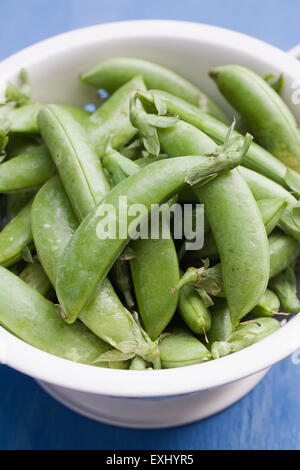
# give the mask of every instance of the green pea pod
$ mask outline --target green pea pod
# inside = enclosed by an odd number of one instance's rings
[[[136,76],[126,83],[119,89],[106,101],[99,108],[86,122],[86,128],[91,142],[96,149],[99,156],[102,157],[106,146],[108,136],[111,136],[111,143],[114,148],[122,147],[134,137],[137,132],[130,122],[129,115],[129,104],[132,93],[138,89],[145,90],[146,88],[141,76]]]
[[[8,115],[8,119],[10,123],[9,133],[14,134],[39,134],[38,114],[43,106],[39,103],[30,103],[19,107],[11,109]],[[83,123],[85,119],[89,116],[89,113],[79,108],[71,106],[65,105],[61,105],[61,107],[68,111],[73,117],[76,120],[80,123]]]
[[[133,308],[135,304],[132,294],[132,282],[129,271],[127,261],[125,260],[118,259],[112,268],[112,274],[114,282],[117,287],[119,291],[123,296],[126,304],[129,309]]]
[[[287,200],[279,198],[274,199],[264,199],[256,201],[259,209],[262,216],[263,223],[264,223],[267,235],[271,233],[278,224],[288,204]]]
[[[224,143],[228,132],[228,126],[202,111],[198,108],[175,96],[165,92],[157,90],[150,90],[152,91],[138,93],[138,96],[144,101],[153,105],[160,100],[167,109],[168,113],[179,116],[182,120],[188,122],[202,131],[218,142]],[[253,142],[243,160],[243,166],[255,171],[273,180],[283,186],[291,189],[300,193],[300,177],[298,173],[290,169],[266,150]],[[233,132],[233,136],[238,136],[238,132]]]
[[[161,356],[162,364],[162,368],[176,368],[205,362],[211,360],[211,355],[207,348],[192,334],[187,329],[178,327],[170,329],[170,334],[165,336],[159,344],[159,348]]]
[[[51,179],[43,186],[34,199],[31,216],[32,228],[39,258],[52,284],[56,286],[57,273],[61,257],[78,224],[67,197],[58,177],[56,176]],[[96,291],[85,308],[81,311],[80,320],[94,333],[108,343],[126,353],[130,352],[137,353],[148,361],[153,362],[155,367],[159,367],[159,360],[157,346],[153,343],[146,336],[127,310],[123,306],[116,295],[109,281],[106,279],[96,287]],[[57,220],[57,214],[59,214],[59,224]]]
[[[252,316],[256,318],[265,317],[271,317],[278,313],[280,305],[280,303],[279,299],[276,294],[269,289],[268,288],[260,300],[251,312],[250,311],[251,315]]]
[[[300,244],[291,237],[279,232],[275,232],[270,235],[269,239],[270,259],[270,279],[274,277],[285,269],[296,260],[300,253]]]
[[[229,338],[232,333],[233,329],[229,308],[227,303],[225,299],[214,299],[214,305],[209,308],[211,316],[211,327],[208,333],[208,338],[210,345],[216,341],[225,341]]]
[[[241,350],[259,341],[273,333],[281,327],[280,323],[273,318],[267,318],[263,317],[257,319],[255,322],[239,325],[229,338],[225,341],[215,342],[212,344],[211,353],[214,359],[216,359]]]
[[[19,277],[34,289],[38,291],[42,296],[46,296],[51,287],[50,282],[41,264],[39,263],[34,263],[32,264],[28,264],[25,268],[21,273]]]
[[[84,131],[68,112],[57,106],[51,105],[41,109],[38,118],[41,134],[49,149],[53,159],[72,205],[73,209],[79,220],[82,220],[89,211],[101,200],[103,196],[109,189],[109,187],[97,155],[89,144],[87,137]]]
[[[211,316],[210,312],[207,308],[202,300],[196,291],[193,287],[189,285],[185,285],[180,291],[179,295],[179,299],[178,310],[182,318],[188,327],[195,333],[201,335],[205,334],[210,330],[211,326]]]
[[[118,184],[85,219],[75,233],[65,249],[57,275],[57,292],[59,300],[65,312],[67,321],[72,323],[86,304],[93,293],[99,281],[104,278],[119,255],[128,243],[130,238],[144,217],[148,215],[153,204],[158,204],[171,198],[188,181],[192,183],[199,183],[227,168],[231,168],[237,165],[244,154],[240,149],[235,152],[205,158],[201,157],[186,157],[164,160],[152,164]],[[107,239],[106,222],[103,216],[109,206],[114,214],[113,218],[112,231]],[[139,215],[131,215],[130,208],[134,204],[145,205]],[[120,196],[126,196],[127,209],[119,208]],[[81,277],[77,276],[77,272],[81,272]],[[120,227],[123,229],[120,237]]]
[[[267,286],[269,275],[269,263],[268,242],[261,215],[251,192],[247,185],[236,170],[224,172],[205,186],[195,189],[196,194],[204,205],[220,256],[225,293],[231,313],[233,326],[250,311],[262,296]]]
[[[137,356],[136,357],[132,359],[129,369],[132,370],[145,370],[147,369],[147,365],[145,361],[141,358]]]
[[[278,296],[283,310],[288,313],[298,313],[300,310],[300,304],[299,300],[297,296],[297,285],[295,273],[294,269],[290,265],[288,268],[273,278],[270,282],[270,287],[275,291]]]
[[[131,242],[131,246],[134,256],[130,263],[133,282],[140,314],[146,331],[152,340],[156,340],[171,320],[176,310],[178,301],[178,295],[172,295],[171,289],[179,279],[179,269],[177,255],[173,240],[169,230],[167,226],[164,227],[167,232],[164,239],[160,233],[158,238],[139,239]],[[112,176],[113,181],[117,184],[129,176],[138,172],[141,169],[136,164],[114,150],[110,150],[103,159],[103,163]],[[156,282],[159,277],[161,282]]]
[[[0,281],[1,285],[0,296],[0,324],[9,331],[27,343],[37,348],[54,355],[70,360],[83,363],[90,364],[101,354],[103,354],[110,346],[105,343],[88,330],[83,324],[77,322],[72,325],[67,325],[61,318],[58,307],[46,299],[30,286],[9,271],[0,266]],[[106,367],[106,363],[101,363],[102,367]]]
[[[0,263],[2,266],[9,267],[18,261],[23,257],[23,246],[31,247],[33,243],[33,240],[30,222],[30,214],[32,203],[32,199],[16,216],[16,217],[9,222],[0,233]]]
[[[33,189],[47,181],[56,171],[47,147],[43,145],[29,150],[25,153],[5,162],[0,165],[0,193],[9,193]]]
[[[81,75],[81,80],[86,83],[99,88],[103,88],[110,92],[113,92],[137,75],[141,75],[143,78],[147,87],[167,91],[199,107],[204,111],[227,123],[228,119],[220,108],[200,90],[190,82],[174,72],[160,65],[147,61],[139,59],[127,57],[116,57],[105,60],[87,72]]]
[[[295,118],[279,95],[262,78],[252,71],[244,67],[237,65],[229,65],[219,67],[210,71],[210,75],[215,81],[219,89],[223,95],[236,110],[240,113],[247,124],[249,130],[260,144],[274,155],[285,164],[299,172],[300,168],[300,135]]]

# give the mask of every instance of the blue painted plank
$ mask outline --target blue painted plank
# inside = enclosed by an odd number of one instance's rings
[[[273,368],[260,385],[240,402],[216,416],[199,423],[180,428],[158,431],[139,431],[123,429],[100,424],[79,416],[57,403],[38,387],[33,380],[4,366],[0,366],[0,449],[199,449],[300,449],[300,403],[299,399],[300,379],[300,368],[287,359]],[[299,29],[300,3],[296,0],[290,0],[282,6],[282,0],[226,0],[185,0],[173,0],[172,4],[167,0],[153,0],[149,2],[133,0],[54,0],[47,2],[35,0],[0,0],[0,60],[35,42],[67,30],[104,22],[135,19],[172,19],[193,21],[217,25],[250,34],[287,50],[300,42]]]

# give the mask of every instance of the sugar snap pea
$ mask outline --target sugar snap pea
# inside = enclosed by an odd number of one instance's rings
[[[37,147],[33,148],[22,154],[1,164],[0,165],[0,193],[11,193],[25,190],[26,191],[39,186],[49,179],[56,171],[47,147],[42,145]]]
[[[269,262],[268,243],[264,225],[256,203],[248,187],[236,170],[224,172],[205,186],[194,189],[199,199],[204,205],[220,256],[223,276],[224,288],[231,313],[232,322],[234,325],[252,309],[263,294],[266,288],[269,276]]]
[[[128,57],[114,57],[103,61],[99,64],[87,72],[81,75],[81,80],[86,83],[99,88],[103,88],[110,92],[114,91],[123,85],[135,76],[138,75],[142,76],[147,87],[157,89],[168,91],[199,107],[204,111],[216,117],[222,121],[229,122],[223,111],[210,99],[194,85],[184,78],[172,71],[160,65],[144,60]]]
[[[34,289],[38,291],[41,295],[46,296],[46,295],[50,289],[50,282],[43,268],[39,262],[34,262],[36,263],[31,263],[26,266],[21,273],[19,277]]]
[[[107,143],[108,136],[111,136],[111,144],[113,148],[118,148],[123,146],[133,138],[137,132],[129,120],[129,105],[131,94],[138,89],[145,90],[146,88],[141,76],[136,76],[126,83],[111,96],[96,112],[92,114],[86,122],[86,128],[90,141],[94,146],[99,156],[102,157]]]
[[[210,345],[216,341],[225,341],[229,338],[232,333],[233,329],[230,313],[226,299],[220,299],[216,298],[214,301],[214,305],[209,308],[211,316],[211,327],[207,335]]]
[[[189,285],[185,285],[180,291],[179,296],[179,300],[178,309],[179,313],[186,324],[193,332],[200,335],[204,334],[205,336],[211,327],[211,316],[210,312],[207,308],[202,300],[196,291],[193,287]]]
[[[125,303],[130,310],[135,306],[135,301],[132,295],[132,282],[128,266],[128,262],[125,260],[118,259],[115,263],[112,268],[112,274],[114,279],[114,283],[119,291],[123,296]]]
[[[169,330],[170,334],[165,336],[159,344],[159,346],[163,368],[173,368],[196,364],[205,362],[211,359],[211,355],[207,348],[191,333],[187,329],[180,327],[174,327]]]
[[[135,292],[140,313],[146,331],[149,335],[151,339],[156,340],[170,321],[175,313],[178,301],[178,295],[172,296],[171,290],[175,280],[179,280],[179,269],[176,251],[169,227],[165,226],[165,237],[161,237],[161,229],[156,238],[152,238],[133,240],[130,245],[133,251],[134,255],[130,261],[130,265]],[[106,153],[103,162],[105,166],[110,172],[115,183],[122,181],[127,177],[138,172],[140,168],[133,162],[112,149]],[[160,278],[160,282],[156,281]]]
[[[74,211],[80,220],[101,200],[104,194],[108,191],[109,187],[97,155],[89,144],[85,132],[66,110],[54,105],[49,105],[41,109],[38,116],[38,120],[41,134],[49,149],[72,205]]]
[[[279,299],[275,293],[269,289],[267,289],[265,293],[251,312],[251,316],[254,316],[255,318],[266,317],[271,317],[278,313],[280,307],[280,303]]]
[[[141,358],[137,356],[133,359],[132,360],[129,369],[132,370],[145,370],[147,369],[147,365],[145,361]]]
[[[51,302],[47,300],[34,289],[8,270],[0,266],[0,281],[2,287],[0,291],[0,324],[15,335],[31,345],[48,353],[70,360],[83,363],[90,364],[101,354],[105,352],[109,347],[108,345],[98,338],[79,322],[74,323],[73,325],[67,325],[61,318],[58,307]],[[101,363],[102,368],[106,366],[106,363]]]
[[[56,285],[57,272],[60,260],[66,245],[71,238],[78,224],[65,192],[58,177],[54,176],[42,187],[34,199],[31,216],[32,228],[39,257],[48,276],[54,286]],[[105,341],[125,353],[132,352],[136,353],[153,363],[155,367],[159,367],[159,360],[157,346],[146,336],[127,310],[123,306],[116,295],[109,281],[106,279],[97,286],[95,293],[80,315],[80,319],[88,328]],[[59,215],[59,224],[56,223]]]
[[[297,284],[296,279],[295,272],[292,266],[288,266],[286,269],[273,278],[270,282],[270,287],[275,291],[279,298],[281,306],[284,312],[291,313],[298,313],[300,310],[300,303],[297,294]]]
[[[183,120],[193,125],[211,137],[217,142],[224,143],[228,132],[228,126],[211,116],[203,112],[198,108],[175,96],[165,92],[157,90],[152,90],[148,92],[139,92],[138,95],[140,98],[153,105],[159,100],[167,109],[170,114],[177,115]],[[253,142],[243,160],[243,165],[252,170],[256,171],[280,184],[285,187],[300,192],[300,177],[298,173],[290,169],[266,150]],[[233,132],[235,136],[240,135],[236,132]]]
[[[300,135],[295,118],[279,95],[262,78],[252,71],[244,67],[237,65],[227,65],[216,68],[210,71],[210,75],[215,81],[220,91],[235,109],[240,113],[247,124],[249,131],[252,132],[258,142],[284,163],[288,166],[298,171],[300,170]]]
[[[113,263],[129,241],[131,231],[134,231],[144,217],[148,215],[152,204],[158,204],[169,199],[188,181],[195,184],[201,182],[208,177],[225,169],[234,167],[240,162],[244,152],[239,147],[238,151],[205,158],[201,157],[185,157],[173,159],[171,163],[173,171],[170,175],[170,160],[162,160],[142,169],[117,185],[85,219],[75,233],[64,251],[57,277],[57,292],[68,322],[73,322],[89,299],[95,289],[98,282],[106,276]],[[118,234],[120,226],[119,196],[127,196],[126,232],[124,237],[106,238],[105,233],[106,222],[103,214],[108,206],[113,208],[114,214],[114,227]],[[136,216],[129,215],[132,204],[144,204],[144,212]],[[85,249],[85,257],[81,256],[83,246]],[[76,275],[79,270],[81,274],[80,278]],[[101,258],[101,263],[97,262]]]
[[[30,222],[30,213],[32,204],[32,200],[27,203],[27,204],[4,228],[0,233],[0,265],[7,267],[9,267],[21,259],[22,259],[24,246],[32,247],[33,240]]]
[[[292,263],[296,260],[300,253],[300,244],[296,241],[292,237],[279,232],[275,232],[270,235],[269,239],[270,259],[270,279],[274,277],[288,267]]]
[[[255,322],[239,325],[229,338],[226,341],[214,342],[211,348],[211,353],[214,359],[216,359],[241,350],[259,341],[268,336],[280,328],[281,326],[279,322],[273,318],[262,317],[257,319]]]

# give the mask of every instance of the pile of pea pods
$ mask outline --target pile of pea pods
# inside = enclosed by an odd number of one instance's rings
[[[4,101],[0,107],[0,191],[1,195],[0,270],[0,324],[20,339],[39,349],[62,358],[99,367],[140,370],[181,367],[217,359],[250,346],[276,331],[287,317],[300,311],[296,285],[296,263],[300,250],[300,134],[294,117],[280,96],[285,78],[269,75],[263,78],[247,68],[236,65],[221,66],[208,73],[235,112],[229,117],[206,95],[186,79],[159,65],[135,58],[117,57],[106,60],[80,76],[82,87],[94,87],[99,107],[89,105],[82,109],[71,105],[42,104],[32,100],[30,83],[25,69],[20,72],[20,85],[7,84]],[[187,249],[188,240],[175,240],[172,223],[168,226],[169,236],[143,238],[131,237],[131,230],[138,230],[141,220],[127,212],[127,230],[124,237],[98,237],[104,226],[103,209],[108,204],[115,209],[115,222],[121,226],[120,198],[125,196],[130,206],[143,205],[149,218],[153,204],[204,204],[204,246],[197,250]]]

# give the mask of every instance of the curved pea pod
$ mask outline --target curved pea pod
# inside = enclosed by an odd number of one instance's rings
[[[171,288],[179,281],[179,269],[176,251],[171,235],[169,233],[169,238],[150,239],[146,240],[140,239],[132,241],[130,245],[134,253],[134,257],[130,262],[130,266],[139,310],[145,329],[152,340],[156,340],[171,320],[176,310],[178,302],[178,295],[172,295]]]
[[[297,285],[295,273],[294,269],[290,265],[289,267],[270,280],[270,287],[275,291],[279,298],[283,311],[289,313],[298,313],[300,310],[300,304],[299,300],[297,296]]]
[[[177,255],[173,240],[168,226],[164,224],[165,237],[162,237],[162,232],[158,233],[158,238],[139,239],[131,242],[131,246],[134,255],[130,262],[130,265],[134,287],[140,314],[146,331],[152,340],[156,340],[171,320],[176,310],[178,301],[178,295],[171,295],[171,289],[175,283],[179,281],[179,269]],[[137,164],[129,160],[117,152],[111,149],[106,155],[103,160],[104,166],[109,171],[112,176],[113,181],[117,184],[129,176],[138,172],[140,169]],[[121,261],[117,261],[114,266],[118,265]],[[161,282],[156,282],[159,277]]]
[[[9,267],[21,259],[22,259],[24,247],[32,247],[33,241],[30,220],[30,214],[32,203],[32,199],[16,216],[16,217],[9,222],[0,233],[0,263],[2,266]]]
[[[250,312],[252,316],[256,318],[265,317],[271,317],[278,313],[280,307],[280,303],[279,299],[276,294],[269,289],[268,288],[260,300],[251,312]]]
[[[233,329],[230,313],[226,299],[214,299],[214,305],[209,308],[210,313],[211,317],[211,327],[207,335],[210,345],[216,341],[225,341],[229,338],[232,333]]]
[[[41,264],[39,263],[31,263],[26,266],[23,270],[19,276],[20,278],[34,289],[38,291],[41,295],[46,296],[46,295],[50,289],[51,285],[49,280]]]
[[[275,232],[269,236],[270,263],[270,279],[274,277],[285,269],[296,260],[300,253],[300,244],[292,237],[287,235],[280,232]]]
[[[154,63],[136,58],[124,57],[116,57],[105,60],[87,72],[81,75],[81,80],[95,87],[103,88],[110,92],[114,91],[136,75],[141,75],[143,78],[147,87],[157,89],[168,91],[199,107],[204,111],[216,117],[222,121],[229,122],[223,111],[218,106],[193,84],[184,78],[172,71],[164,67]]]
[[[242,116],[246,123],[249,130],[260,144],[288,166],[298,171],[300,170],[300,135],[295,118],[279,95],[262,78],[252,71],[244,67],[236,65],[228,65],[219,67],[210,71],[210,75],[215,81],[219,89],[223,95],[229,102]]]
[[[57,295],[65,312],[68,323],[74,321],[95,290],[97,284],[104,278],[119,255],[128,243],[130,238],[142,220],[147,217],[154,204],[158,204],[171,198],[188,181],[192,184],[200,184],[209,177],[227,168],[231,168],[239,163],[243,154],[240,149],[236,152],[210,157],[186,157],[164,160],[152,164],[118,184],[84,220],[76,231],[66,248],[62,257],[57,276]],[[104,215],[109,206],[113,214],[110,237],[107,237],[106,222]],[[133,215],[130,209],[134,204],[140,204],[144,206],[139,215]],[[126,196],[126,207],[119,207],[120,196]],[[80,277],[77,276],[77,271],[81,273]]]
[[[21,339],[31,345],[48,353],[70,360],[88,364],[92,364],[95,359],[110,347],[98,338],[79,322],[77,322],[70,326],[63,321],[60,315],[58,307],[51,302],[47,300],[34,289],[9,271],[0,266],[0,281],[1,285],[0,296],[0,322],[2,326]],[[101,366],[106,367],[105,362]]]
[[[34,199],[31,216],[33,234],[39,258],[52,284],[56,286],[57,273],[61,257],[78,224],[67,197],[58,176],[54,176],[42,187]],[[151,342],[150,340],[130,314],[123,306],[116,295],[109,281],[105,279],[102,283],[97,285],[95,292],[86,306],[81,312],[80,319],[89,329],[103,340],[117,348],[123,353],[130,353],[137,354],[154,363],[155,367],[160,367],[157,345]]]
[[[228,132],[228,126],[211,116],[205,113],[195,106],[175,96],[165,92],[157,90],[153,90],[146,92],[139,92],[138,94],[142,100],[153,105],[158,102],[167,109],[169,114],[179,116],[181,120],[191,124],[205,133],[217,142],[224,143]],[[275,181],[285,187],[300,192],[300,178],[299,174],[285,165],[265,149],[253,142],[243,160],[243,166],[255,171]],[[233,136],[238,136],[238,132],[233,132]]]
[[[159,344],[159,348],[161,356],[162,364],[162,368],[173,368],[186,366],[206,362],[211,359],[211,355],[207,348],[192,334],[185,328],[174,327],[170,330],[170,334],[165,336]]]
[[[67,111],[56,105],[50,105],[42,108],[38,116],[38,120],[42,137],[46,142],[72,205],[73,209],[79,220],[82,220],[89,211],[101,200],[103,196],[109,189],[107,181],[105,177],[99,160],[95,152],[88,142],[87,136],[82,128]]]
[[[102,157],[106,146],[108,136],[111,136],[111,143],[113,148],[118,148],[123,146],[133,138],[138,131],[132,125],[129,118],[129,104],[132,93],[138,89],[145,90],[146,88],[141,76],[136,76],[126,83],[119,89],[106,101],[99,108],[95,113],[90,116],[86,122],[86,128],[90,141],[94,146],[99,156]]]
[[[205,334],[210,330],[211,326],[211,315],[209,311],[200,297],[194,288],[190,285],[186,285],[179,291],[179,300],[178,309],[179,313],[186,324],[194,333],[201,335]]]
[[[300,228],[299,203],[295,197],[281,186],[265,177],[255,172],[239,166],[238,170],[248,185],[256,200],[280,198],[285,199],[288,203],[286,208],[283,212],[277,225],[285,232],[291,235],[300,243]]]
[[[47,181],[50,177],[54,175],[56,171],[47,147],[43,145],[39,147],[33,148],[25,153],[20,155],[1,164],[0,165],[0,193],[9,193],[33,189]]]
[[[229,338],[226,341],[214,342],[211,348],[211,353],[214,359],[216,359],[241,350],[263,339],[273,333],[281,327],[280,323],[273,318],[268,318],[262,317],[253,322],[239,325]]]
[[[211,229],[214,235],[221,262],[224,289],[231,314],[232,324],[236,325],[241,318],[251,311],[266,290],[269,277],[269,256],[268,241],[263,221],[255,200],[249,188],[237,170],[225,171],[205,186],[195,188],[196,194],[205,207]]]

